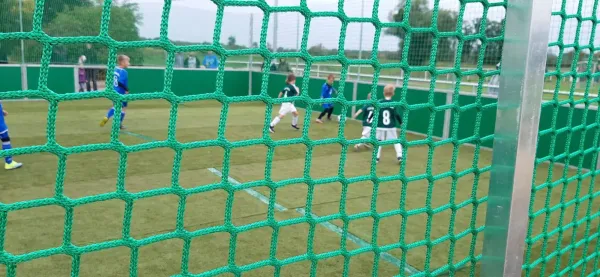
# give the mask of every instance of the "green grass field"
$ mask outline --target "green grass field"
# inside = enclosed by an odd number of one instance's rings
[[[316,223],[297,209],[307,209],[320,218],[334,215],[328,223],[343,228],[340,206],[345,205],[349,232],[366,243],[390,247],[386,255],[378,260],[378,276],[395,276],[404,271],[392,261],[403,261],[418,270],[435,270],[450,263],[457,264],[464,260],[465,267],[457,270],[456,276],[478,275],[479,265],[469,262],[481,255],[486,204],[473,205],[486,196],[490,173],[457,175],[456,183],[451,176],[430,183],[424,178],[412,182],[388,181],[375,185],[370,181],[355,182],[345,186],[338,182],[318,184],[294,183],[284,185],[278,181],[300,178],[308,174],[312,180],[338,176],[342,168],[345,177],[369,175],[373,152],[349,150],[346,163],[340,165],[341,146],[337,144],[316,146],[308,158],[305,144],[276,147],[271,169],[266,168],[267,146],[233,148],[230,154],[230,177],[243,184],[264,180],[268,170],[277,190],[271,191],[263,181],[250,189],[269,198],[274,191],[274,200],[285,209],[272,215],[277,222],[293,219],[292,224],[273,229],[267,204],[245,190],[236,190],[232,198],[221,188],[187,196],[183,225],[189,231],[212,230],[225,223],[225,215],[231,213],[231,224],[249,229],[234,236],[227,232],[214,232],[191,239],[187,267],[192,275],[227,266],[229,261],[239,266],[252,265],[269,259],[271,253],[281,261],[294,262],[281,268],[280,276],[307,276],[315,269],[317,276],[342,276],[345,258],[340,253],[343,244],[352,254],[349,258],[349,276],[371,276],[376,258],[370,248],[351,240],[344,241],[331,225]],[[51,205],[9,212],[4,244],[5,251],[17,255],[62,246],[66,209]],[[14,157],[25,164],[21,170],[0,172],[0,202],[6,204],[54,196],[58,158],[49,152]],[[67,156],[63,195],[75,199],[116,191],[119,154],[113,150]],[[110,142],[110,125],[100,129],[98,123],[112,103],[105,100],[88,100],[59,103],[56,130],[57,142],[65,147]],[[121,239],[123,233],[125,201],[113,199],[74,207],[72,237],[73,245],[80,246]],[[484,168],[491,163],[491,152],[483,149],[479,152],[478,163],[474,165],[474,147],[458,146],[458,160],[452,165],[453,145],[437,146],[430,154],[427,144],[408,148],[403,172],[408,177],[461,172],[475,167]],[[132,152],[128,155],[125,185],[127,192],[136,193],[171,186],[175,151],[170,147]],[[127,131],[119,133],[122,144],[130,146],[166,139],[169,119],[169,103],[160,100],[130,102],[126,119]],[[163,195],[134,200],[130,234],[135,240],[175,231],[179,197],[175,195]],[[3,102],[10,114],[7,119],[14,147],[46,144],[47,102]],[[219,102],[203,101],[181,105],[177,115],[176,139],[183,143],[216,138],[221,110]],[[208,169],[222,170],[224,150],[218,146],[184,151],[178,176],[179,184],[188,190],[221,182],[221,178]],[[137,276],[171,276],[181,272],[183,240],[175,238],[152,243],[138,249]],[[231,104],[227,116],[225,137],[232,142],[262,137],[265,119],[265,103]],[[128,247],[115,247],[81,255],[79,276],[129,276],[131,251]],[[55,255],[17,264],[18,276],[69,276],[73,259],[67,255]],[[535,211],[544,208],[544,203],[559,204],[561,197],[572,200],[579,186],[571,184],[557,186],[550,194],[539,193]],[[383,178],[400,174],[392,146],[387,146],[376,169],[377,177]],[[311,122],[308,134],[311,139],[333,138],[339,133],[336,121],[320,125]],[[272,136],[274,140],[300,137],[302,133],[289,128],[290,117],[284,119]],[[272,276],[276,270],[271,266],[262,266],[246,272],[241,276]],[[349,139],[360,137],[361,129],[359,122],[349,122],[342,133]],[[575,210],[565,206],[567,217],[562,223],[567,225],[573,215],[580,219],[586,209]],[[537,184],[543,183],[548,175],[548,164],[537,167]],[[533,249],[532,260],[538,259],[542,252],[541,241]],[[306,253],[323,254],[318,262],[311,263]],[[559,217],[550,213],[549,227],[555,228]],[[544,222],[534,222],[535,233],[543,230]],[[407,141],[421,140],[422,136],[408,135]],[[6,276],[6,267],[0,263],[0,276]],[[409,215],[404,218],[392,211],[403,211]],[[575,175],[576,171],[566,170],[567,177]],[[232,239],[238,243],[235,249],[230,248]],[[577,232],[575,237],[580,240],[584,232]],[[555,172],[562,172],[562,168],[556,165]],[[229,272],[217,276],[235,276]],[[555,175],[550,179],[555,180],[564,177]],[[596,200],[593,211],[600,207]],[[594,251],[595,241],[589,248]]]

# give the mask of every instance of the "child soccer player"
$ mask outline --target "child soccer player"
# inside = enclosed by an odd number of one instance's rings
[[[12,148],[7,126],[5,122],[4,117],[9,114],[4,110],[0,101],[0,140],[2,143],[2,150],[8,150]],[[18,169],[18,168],[22,167],[22,163],[19,163],[13,160],[11,156],[7,156],[3,159],[5,159],[5,169],[8,170]]]
[[[326,99],[331,98],[332,94],[335,93],[335,89],[333,88],[334,76],[333,74],[329,74],[327,80],[327,81],[322,87],[321,99]],[[327,115],[327,119],[331,121],[331,116],[334,109],[334,104],[332,103],[324,103],[323,106],[323,110],[316,121],[318,123],[324,123],[322,122],[322,118],[326,113]]]
[[[363,116],[362,123],[363,127],[361,139],[365,139],[370,137],[371,129],[371,125],[373,117],[374,107],[370,104],[366,104],[352,116],[354,117],[352,118],[357,118],[362,112]],[[361,146],[362,147],[371,148],[371,145],[370,145],[366,143],[359,143],[354,146],[355,150],[359,150]],[[370,92],[367,96],[367,100],[371,100],[371,95]]]
[[[130,58],[125,55],[119,55],[117,59],[118,66],[115,68],[114,77],[114,88],[116,92],[123,95],[129,93],[128,84],[128,74],[126,70],[130,63]],[[114,105],[108,112],[106,116],[101,122],[100,125],[102,127],[114,116],[115,110]],[[122,102],[122,106],[120,122],[121,123],[120,128],[125,129],[123,122],[128,104],[127,102]]]
[[[376,134],[378,141],[394,140],[398,138],[397,134],[396,123],[403,123],[400,116],[394,107],[382,107],[379,112],[378,123],[377,125]],[[380,100],[380,103],[388,103],[392,102],[392,98],[394,95],[395,86],[391,85],[386,85],[384,88],[384,99]],[[403,159],[402,154],[402,148],[401,144],[397,143],[394,146],[397,156],[398,162],[402,162]],[[377,153],[377,163],[380,159],[382,147],[379,145]]]
[[[274,128],[280,121],[285,115],[291,112],[293,114],[291,126],[298,131],[300,129],[297,127],[298,119],[298,113],[294,105],[294,101],[287,101],[282,103],[279,113],[279,115],[274,118],[270,124],[270,132],[273,133],[275,132]],[[279,94],[278,98],[285,98],[294,96],[299,95],[299,89],[295,86],[296,76],[292,73],[287,76],[286,85],[282,91]]]
[[[87,81],[86,74],[84,66],[84,64],[86,61],[86,56],[83,55],[79,57],[78,64],[78,81],[80,88],[79,87],[79,92],[84,92]]]

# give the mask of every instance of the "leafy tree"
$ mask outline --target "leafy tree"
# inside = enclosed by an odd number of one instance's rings
[[[98,36],[102,10],[102,6],[91,6],[89,7],[77,7],[65,12],[60,13],[56,17],[45,29],[46,33],[52,36]],[[137,12],[135,4],[123,4],[125,5],[113,7],[111,11],[109,34],[112,38],[118,41],[124,41],[141,40],[137,26],[140,22],[141,18]],[[53,63],[76,63],[79,56],[86,52],[86,45],[78,44],[69,44],[67,45],[58,45],[53,47]],[[87,61],[93,64],[106,64],[108,55],[108,49],[102,46],[94,45],[92,51],[95,51],[94,56],[98,59]],[[140,49],[124,49],[119,51],[120,54],[130,55],[132,64],[139,65],[143,64],[143,51]],[[28,47],[28,51],[41,54],[41,46],[37,43],[31,43]]]
[[[386,30],[386,34],[396,36],[400,38],[400,55],[404,47],[409,47],[407,59],[410,65],[422,65],[430,58],[433,42],[433,33],[429,32],[412,32],[409,37],[405,29],[401,28],[391,28]],[[390,20],[396,22],[404,22],[406,4],[410,4],[409,17],[408,22],[412,28],[424,28],[432,26],[433,11],[429,7],[429,0],[411,0],[413,1],[402,0],[397,7],[397,10],[393,11],[390,16]],[[445,10],[438,10],[437,16],[438,20],[438,31],[443,32],[452,31],[456,29],[457,16],[456,12]],[[438,46],[438,56],[443,55],[452,56],[454,55],[448,55],[451,51],[449,38],[440,38]],[[405,41],[410,37],[410,44],[405,46]]]
[[[475,64],[478,56],[479,47],[480,43],[479,40],[467,40],[463,42],[462,53],[462,61],[469,63]],[[474,26],[473,22],[463,22],[463,35],[472,35],[478,32]]]
[[[500,62],[501,58],[503,45],[503,41],[494,41],[490,42],[487,42],[486,48],[484,54],[484,64],[496,64]],[[503,22],[487,20],[484,33],[487,38],[493,38],[501,36],[504,23]],[[480,32],[482,23],[482,19],[477,17],[473,22],[474,29]],[[483,45],[479,44],[476,52],[479,53],[480,49]]]
[[[0,0],[0,33],[11,32],[20,32],[20,18],[18,0]],[[10,55],[15,51],[19,51],[17,56],[20,56],[20,40],[2,40],[0,43],[0,62],[4,62],[8,61]],[[32,29],[32,16],[35,5],[33,0],[26,0],[22,2],[22,12],[23,30],[28,31]]]
[[[227,46],[231,47],[235,47],[236,45],[236,40],[235,36],[230,36],[229,35],[228,40]]]
[[[44,2],[43,23],[45,25],[50,24],[59,14],[73,9],[79,7],[91,7],[96,1],[84,0],[47,0]],[[27,1],[34,1],[32,0],[24,0]]]

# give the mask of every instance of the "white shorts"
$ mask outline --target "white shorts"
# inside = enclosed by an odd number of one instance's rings
[[[398,138],[397,133],[397,129],[395,128],[377,128],[376,132],[376,136],[379,141],[393,140]]]
[[[290,102],[286,103],[282,103],[281,108],[280,106],[279,114],[281,115],[285,115],[291,112],[297,112],[297,111],[293,103],[289,103]]]
[[[362,135],[362,137],[370,137],[371,129],[371,127],[367,126],[363,126]]]

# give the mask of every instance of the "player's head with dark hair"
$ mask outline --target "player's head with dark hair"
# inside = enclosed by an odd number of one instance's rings
[[[118,55],[117,59],[117,63],[119,67],[123,68],[127,68],[130,64],[130,58],[126,55]]]
[[[288,75],[286,79],[286,83],[291,84],[295,83],[296,79],[296,76],[292,73],[288,74]]]
[[[395,92],[395,87],[392,85],[386,85],[384,88],[384,97],[389,98],[393,97]]]
[[[335,79],[335,76],[333,74],[329,74],[327,78],[327,83],[330,85],[332,85]]]

